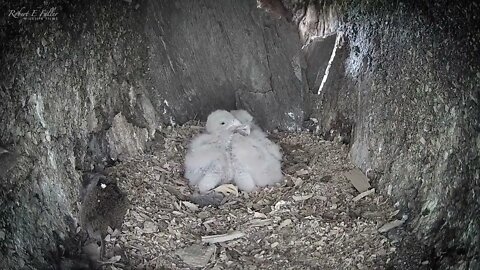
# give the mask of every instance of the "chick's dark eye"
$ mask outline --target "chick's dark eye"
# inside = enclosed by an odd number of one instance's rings
[[[221,125],[225,125],[225,122],[221,122]]]

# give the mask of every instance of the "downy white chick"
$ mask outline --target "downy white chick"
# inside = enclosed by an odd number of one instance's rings
[[[191,142],[185,163],[185,177],[189,180],[192,185],[198,185],[200,192],[203,193],[221,184],[233,182],[237,185],[240,190],[251,191],[256,188],[279,182],[282,178],[281,166],[280,161],[271,154],[264,144],[260,143],[256,137],[249,136],[249,125],[244,125],[230,113],[226,111],[216,111],[207,118],[207,133],[200,135]]]
[[[279,146],[273,142],[269,140],[266,133],[262,131],[262,130],[255,122],[252,115],[245,110],[233,110],[229,112],[236,117],[241,123],[250,126],[251,131],[249,136],[256,140],[260,147],[264,146],[269,154],[270,154],[278,160],[282,160],[282,155]]]
[[[248,126],[244,125],[232,115],[228,112],[223,110],[218,110],[208,115],[206,126],[206,133],[201,134],[192,140],[189,146],[189,150],[186,156],[185,165],[185,176],[189,181],[191,185],[198,185],[199,191],[203,194],[221,184],[233,182],[235,170],[233,166],[231,154],[232,140],[235,134],[239,136],[248,135],[250,131]]]
[[[281,162],[271,154],[266,146],[258,142],[258,139],[251,136],[234,136],[232,143],[232,158],[235,170],[235,178],[234,180],[240,190],[251,191],[257,187],[261,187],[277,183],[281,181],[283,177],[281,169]]]

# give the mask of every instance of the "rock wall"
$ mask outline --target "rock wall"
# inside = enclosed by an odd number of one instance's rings
[[[207,1],[151,1],[147,3],[145,31],[149,45],[148,70],[148,86],[154,97],[155,105],[169,119],[164,122],[181,123],[193,118],[205,119],[210,112],[218,108],[231,109],[238,107],[249,109],[264,128],[277,128],[293,130],[300,128],[303,120],[304,95],[299,54],[300,46],[299,38],[295,28],[284,20],[277,20],[257,9],[255,1]]]
[[[430,247],[435,269],[439,268],[478,269],[480,265],[480,211],[480,143],[480,114],[479,95],[480,75],[479,62],[480,56],[478,43],[479,5],[471,3],[453,3],[441,1],[434,4],[401,2],[396,3],[351,1],[331,3],[327,1],[311,1],[305,8],[304,17],[297,17],[300,31],[305,43],[320,48],[328,48],[326,44],[310,42],[312,37],[338,33],[342,38],[337,45],[337,52],[332,64],[329,76],[320,94],[317,86],[311,89],[314,106],[312,116],[318,118],[320,131],[328,137],[336,137],[351,144],[350,157],[372,180],[380,190],[393,196],[409,217],[408,226],[415,231],[419,240]],[[307,70],[307,74],[318,71]]]
[[[131,40],[141,41],[143,37],[134,29],[143,23],[131,17],[136,12],[133,7],[118,1],[93,7],[87,4],[58,2],[42,8],[47,9],[56,8],[55,20],[38,20],[7,16],[2,26],[0,110],[0,143],[19,155],[17,164],[1,179],[0,198],[0,234],[4,236],[0,242],[2,269],[42,269],[53,258],[59,256],[59,245],[75,230],[74,221],[81,171],[91,169],[93,165],[107,162],[113,155],[111,144],[116,142],[109,134],[143,134],[139,140],[145,142],[157,124],[147,102],[141,103],[147,94],[137,78],[143,76],[146,48],[129,45]],[[3,5],[1,11],[38,8],[19,2]],[[132,122],[136,127],[125,125],[115,125],[115,119]],[[136,140],[134,135],[124,140],[126,144]]]

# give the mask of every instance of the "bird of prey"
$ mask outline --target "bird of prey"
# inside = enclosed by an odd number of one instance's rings
[[[122,192],[114,180],[100,173],[86,173],[83,177],[85,182],[89,182],[84,192],[80,211],[80,223],[82,228],[86,230],[89,236],[101,242],[100,257],[101,261],[105,253],[105,248],[104,239],[107,234],[108,227],[114,230],[120,229],[129,204],[126,194]]]
[[[267,151],[267,152],[278,160],[282,160],[282,155],[279,146],[270,140],[268,138],[266,133],[262,131],[262,129],[256,124],[252,115],[244,110],[233,110],[229,112],[236,117],[241,123],[246,125],[250,127],[251,131],[250,136],[255,139],[255,142],[259,144],[260,147],[264,147]]]
[[[221,184],[231,183],[235,183],[240,190],[251,191],[257,187],[275,183],[282,179],[282,175],[280,167],[280,161],[270,154],[265,146],[260,143],[256,138],[250,136],[250,125],[243,124],[229,112],[222,110],[217,110],[209,115],[206,126],[206,132],[193,139],[189,147],[185,162],[185,177],[189,180],[191,185],[197,185],[202,194],[212,189]]]
[[[206,132],[193,139],[189,146],[185,161],[185,176],[189,181],[191,185],[198,185],[200,193],[205,193],[221,184],[232,182],[234,177],[234,171],[231,154],[232,140],[235,134],[242,136],[249,133],[249,129],[227,111],[222,110],[218,110],[208,115],[206,126]]]

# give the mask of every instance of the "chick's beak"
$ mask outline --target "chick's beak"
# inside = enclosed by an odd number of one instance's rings
[[[246,136],[250,134],[250,127],[249,125],[245,125],[236,119],[232,122],[232,124],[227,128],[234,133],[238,133],[242,135]]]
[[[236,133],[238,133],[242,135],[247,136],[250,134],[250,126],[248,125],[241,125],[237,127],[234,131]]]

